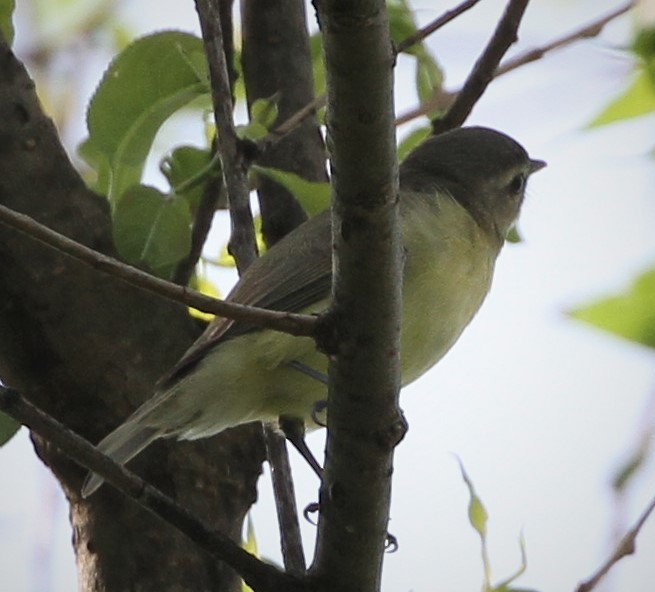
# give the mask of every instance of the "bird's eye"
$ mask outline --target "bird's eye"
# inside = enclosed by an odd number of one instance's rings
[[[513,194],[518,194],[522,192],[525,187],[526,178],[524,174],[519,174],[514,176],[508,186],[509,191]]]

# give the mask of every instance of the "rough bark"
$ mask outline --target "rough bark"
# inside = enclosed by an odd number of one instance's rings
[[[313,78],[304,2],[300,0],[275,0],[264,2],[245,0],[242,4],[243,36],[243,67],[249,108],[258,98],[278,97],[279,121],[283,121],[313,100]],[[293,132],[269,148],[258,160],[260,164],[293,172],[309,180],[326,182],[325,153],[316,117],[309,117]],[[266,178],[261,178],[258,190],[258,194],[262,216],[262,230],[266,244],[270,246],[306,219],[304,211],[291,194],[278,184]]]
[[[111,430],[151,393],[154,382],[177,359],[198,333],[183,307],[152,296],[97,272],[0,224],[0,377],[55,417],[94,442]],[[37,453],[56,475],[70,503],[74,545],[82,590],[237,590],[239,582],[228,569],[211,561],[171,528],[141,511],[107,486],[87,501],[78,497],[84,471],[42,440],[33,438]],[[114,254],[108,205],[104,199],[88,191],[61,146],[54,125],[42,112],[30,78],[6,45],[0,45],[0,203],[27,214],[62,233],[104,253]],[[256,483],[264,453],[259,426],[236,431],[195,444],[158,443],[140,457],[131,467],[192,510],[207,523],[238,539],[243,517],[256,495]]]

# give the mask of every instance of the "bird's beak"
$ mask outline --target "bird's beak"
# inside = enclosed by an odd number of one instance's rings
[[[530,174],[532,174],[542,169],[547,166],[546,162],[542,160],[530,160]]]

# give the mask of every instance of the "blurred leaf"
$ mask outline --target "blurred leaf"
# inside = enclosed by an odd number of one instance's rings
[[[251,120],[256,121],[263,125],[266,129],[270,129],[276,121],[278,116],[277,97],[269,99],[262,98],[255,100],[251,106],[250,113]]]
[[[13,14],[15,7],[15,0],[0,0],[0,32],[6,41],[8,45],[12,46],[14,35],[13,18]]]
[[[525,539],[522,532],[519,537],[519,546],[521,559],[519,567],[515,573],[499,584],[491,588],[489,592],[531,592],[525,589],[515,588],[509,585],[526,571],[527,567],[527,557]]]
[[[154,187],[135,185],[126,191],[114,210],[114,238],[119,254],[132,264],[148,266],[156,275],[167,278],[180,260],[189,253],[191,238],[191,218],[188,205],[184,199],[165,196]]]
[[[422,41],[414,44],[402,52],[414,56],[416,60],[415,83],[420,103],[425,103],[432,99],[437,91],[442,88],[444,77],[442,69],[428,50],[426,45]],[[387,0],[387,6],[390,24],[390,31],[393,42],[397,45],[418,32],[413,12],[406,0]],[[436,110],[426,114],[431,120],[442,113]]]
[[[236,131],[239,138],[255,141],[262,139],[267,135],[270,129],[277,119],[278,115],[278,108],[275,100],[259,98],[253,103],[250,109],[250,120],[247,124],[237,126]]]
[[[623,491],[632,478],[637,474],[644,464],[645,461],[648,460],[647,450],[640,446],[619,468],[615,473],[612,479],[612,488],[618,492]]]
[[[34,39],[38,39],[40,46],[50,49],[57,49],[97,30],[107,24],[112,17],[116,8],[117,3],[112,0],[31,0],[30,5],[34,28],[31,32]]]
[[[488,519],[488,514],[481,500],[478,496],[476,492],[473,484],[465,470],[463,465],[460,460],[460,467],[463,479],[469,491],[469,506],[468,508],[469,522],[478,533],[483,540],[485,540],[487,532],[486,528]]]
[[[409,37],[417,33],[417,29],[413,13],[406,0],[386,0],[389,21],[390,33],[393,42],[397,44]],[[412,54],[416,49],[416,45],[406,51]]]
[[[21,426],[21,424],[17,422],[12,418],[1,412],[0,413],[0,447],[6,443],[17,433]]]
[[[326,71],[323,56],[322,37],[320,32],[317,32],[310,37],[310,49],[314,79],[314,93],[317,97],[325,94],[327,86],[326,85]]]
[[[246,540],[242,544],[243,549],[259,558],[256,537],[254,527],[250,514],[248,514],[247,519],[247,533]],[[252,588],[248,586],[244,581],[242,584],[242,592],[253,592]]]
[[[515,223],[510,229],[506,237],[507,242],[514,244],[521,243],[523,240]]]
[[[331,192],[329,183],[325,182],[315,182],[309,181],[293,173],[274,168],[255,165],[250,168],[256,173],[261,174],[281,185],[295,197],[310,217],[322,212],[330,206]]]
[[[84,144],[82,155],[93,154],[89,164],[100,168],[98,175],[100,180],[108,178],[108,198],[115,204],[126,188],[139,182],[145,161],[157,132],[166,119],[195,98],[208,92],[206,64],[201,40],[190,34],[169,31],[155,34],[137,40],[116,57],[105,74],[89,105],[87,116],[89,138]]]
[[[160,169],[168,181],[174,193],[185,198],[192,207],[196,206],[201,197],[204,188],[204,184],[209,175],[220,175],[221,169],[220,159],[217,157],[213,159],[210,150],[189,146],[178,146],[170,154],[163,158],[160,164]]]
[[[628,290],[622,294],[602,299],[587,305],[574,309],[568,313],[572,317],[585,322],[624,338],[655,349],[655,269],[651,269],[639,276]]]
[[[613,101],[593,120],[588,125],[588,127],[596,127],[622,120],[637,117],[655,111],[655,83],[651,78],[646,70],[642,69],[629,87],[623,94]]]
[[[398,147],[398,159],[401,163],[411,151],[418,146],[431,135],[432,131],[431,127],[427,126],[412,130],[400,143]]]
[[[203,294],[216,298],[220,298],[220,292],[215,284],[206,277],[195,277],[191,284],[192,287]],[[216,316],[213,314],[204,312],[192,307],[189,307],[189,313],[195,318],[209,322]]]
[[[442,87],[444,79],[443,72],[435,60],[425,51],[421,51],[417,53],[416,74],[416,86],[419,99],[422,104],[429,102]],[[433,119],[442,114],[441,110],[432,110],[426,114],[428,118]]]
[[[239,139],[251,140],[255,142],[262,139],[268,135],[268,129],[260,123],[256,121],[252,121],[247,124],[237,125],[236,128],[236,133]]]
[[[651,26],[642,29],[637,33],[635,41],[633,45],[633,50],[642,60],[649,75],[652,84],[655,84],[655,27]]]

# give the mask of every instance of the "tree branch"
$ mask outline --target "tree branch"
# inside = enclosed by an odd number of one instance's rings
[[[91,444],[24,399],[17,391],[0,385],[0,410],[35,432],[67,454],[71,459],[99,475],[140,506],[163,520],[178,530],[212,557],[225,562],[242,576],[245,581],[258,592],[303,589],[300,581],[280,571],[270,564],[261,561],[224,535],[207,527],[187,510],[134,474],[100,452]]]
[[[191,236],[191,247],[188,255],[178,263],[172,278],[173,283],[184,286],[188,285],[199,260],[212,224],[214,215],[219,203],[223,186],[222,176],[212,176],[204,184],[201,197],[194,218]]]
[[[326,94],[316,98],[299,109],[280,124],[267,135],[261,142],[264,147],[275,143],[290,133],[300,125],[308,118],[316,114],[321,108],[325,107],[327,100]],[[466,0],[454,8],[446,12],[411,36],[400,42],[396,48],[396,52],[399,53],[406,50],[415,44],[423,40],[433,33],[453,20],[458,16],[477,4],[480,0]]]
[[[222,160],[231,217],[231,235],[227,249],[235,259],[240,274],[257,258],[257,249],[247,181],[247,163],[237,136],[232,116],[233,104],[226,60],[220,14],[220,0],[196,0],[196,8],[198,13],[209,69],[212,92],[212,99],[217,130],[217,141]]]
[[[443,118],[433,121],[433,131],[435,135],[462,125],[469,115],[474,106],[482,95],[493,78],[495,70],[508,49],[516,41],[519,24],[530,0],[509,0],[504,13],[484,51],[478,59],[461,90]]]
[[[306,570],[306,566],[295,498],[295,490],[292,477],[285,437],[279,433],[270,425],[262,424],[269,463],[279,525],[281,550],[285,568],[289,573],[298,576],[304,574]]]
[[[316,0],[323,38],[328,82],[328,143],[331,152],[334,256],[333,303],[323,325],[333,337],[320,344],[330,357],[328,397],[328,429],[325,467],[320,493],[320,512],[316,556],[311,573],[317,576],[320,590],[369,592],[378,591],[388,520],[393,453],[405,427],[398,407],[399,375],[399,341],[401,286],[401,246],[398,216],[398,187],[393,106],[393,67],[395,58],[389,34],[389,23],[384,0],[363,0],[345,3],[340,0]]]
[[[516,56],[499,65],[495,71],[493,77],[495,79],[526,64],[539,60],[551,51],[565,47],[579,40],[597,36],[608,23],[627,12],[634,6],[634,2],[630,2],[625,5],[590,23],[542,46],[531,49]],[[443,90],[428,101],[399,115],[396,120],[396,125],[400,126],[437,109],[446,110],[450,107],[457,96],[463,89],[455,91],[447,91]]]
[[[607,24],[613,20],[629,11],[633,7],[635,3],[631,1],[592,22],[544,45],[524,52],[506,61],[497,68],[494,74],[494,79],[506,73],[526,64],[536,61],[544,57],[545,54],[553,50],[561,48],[581,39],[591,38],[599,35]]]
[[[312,336],[316,320],[314,316],[274,311],[233,303],[213,298],[191,289],[156,277],[89,248],[50,229],[27,216],[0,205],[0,222],[1,222],[86,264],[96,270],[110,275],[137,287],[170,300],[230,319],[299,336]]]
[[[408,49],[415,44],[420,42],[439,29],[447,24],[451,21],[477,4],[481,0],[466,0],[459,5],[452,9],[447,11],[439,17],[420,29],[417,33],[405,39],[397,45],[396,50],[399,54]]]
[[[636,540],[639,533],[646,522],[655,509],[655,498],[653,498],[632,528],[624,535],[611,555],[607,560],[589,579],[583,582],[576,588],[576,592],[590,592],[621,559],[634,553],[636,549]]]

